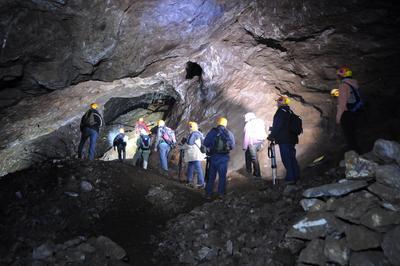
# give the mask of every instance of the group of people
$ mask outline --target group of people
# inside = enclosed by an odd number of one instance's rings
[[[179,148],[185,152],[185,161],[187,165],[187,172],[186,181],[191,184],[195,172],[197,172],[197,187],[205,189],[207,197],[211,197],[217,174],[219,179],[217,192],[219,196],[224,196],[226,189],[226,178],[230,151],[235,148],[235,137],[227,127],[228,120],[224,117],[219,117],[216,122],[216,127],[212,128],[204,137],[200,131],[197,123],[193,121],[189,122],[189,135]],[[290,98],[284,95],[277,99],[277,110],[274,116],[270,134],[267,137],[264,122],[251,111],[244,116],[245,124],[244,128],[243,149],[245,153],[246,170],[256,178],[261,178],[261,172],[258,158],[258,154],[264,141],[268,139],[271,143],[275,143],[279,146],[282,162],[286,170],[285,180],[289,185],[294,183],[300,178],[300,171],[296,156],[295,146],[298,142],[298,133],[292,131],[290,126],[292,119],[293,112],[290,108]],[[352,71],[346,67],[342,67],[336,72],[339,79],[339,89],[335,90],[332,95],[338,96],[336,123],[341,124],[349,148],[354,150],[359,151],[355,135],[357,112],[362,105],[357,81],[352,78]],[[154,144],[154,151],[158,151],[162,173],[168,174],[168,156],[172,148],[176,146],[175,133],[165,125],[165,121],[159,120],[157,126],[154,143],[150,137],[151,131],[141,117],[136,124],[135,129],[139,136],[137,140],[137,150],[134,156],[134,165],[137,161],[142,160],[143,169],[147,169],[151,146]],[[99,133],[99,129],[103,124],[103,119],[97,110],[98,105],[94,103],[81,119],[81,139],[78,150],[78,155],[81,159],[84,144],[88,138],[90,139],[89,150],[89,159],[93,161],[95,154],[95,145]],[[118,149],[119,160],[126,159],[126,154],[125,148],[127,140],[122,128],[119,134],[115,137],[113,146]],[[207,156],[209,164],[208,171],[208,180],[206,180],[202,169],[202,162]]]

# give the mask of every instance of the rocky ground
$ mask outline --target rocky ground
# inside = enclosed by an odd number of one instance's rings
[[[250,179],[239,172],[230,173],[228,193],[225,198],[205,201],[202,191],[180,184],[172,174],[170,178],[161,177],[156,169],[145,171],[126,163],[98,161],[54,160],[27,170],[8,175],[0,180],[1,221],[0,226],[0,264],[9,265],[237,265],[295,265],[369,265],[399,265],[399,251],[398,240],[400,218],[399,209],[400,171],[395,159],[399,158],[400,147],[397,143],[382,141],[375,145],[374,151],[361,157],[353,153],[347,153],[341,167],[331,167],[335,162],[335,158],[327,157],[321,164],[305,168],[300,182],[295,186],[286,186],[280,181],[274,186],[268,181]]]

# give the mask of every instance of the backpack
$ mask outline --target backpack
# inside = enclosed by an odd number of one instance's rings
[[[354,103],[347,103],[346,106],[349,112],[354,112],[361,109],[362,106],[363,108],[363,102],[360,95],[359,89],[355,89],[350,83],[344,82],[346,84],[350,87],[351,91],[351,93],[354,97],[355,101]]]
[[[228,140],[224,133],[219,131],[216,136],[216,137],[213,148],[212,149],[212,153],[221,154],[225,154],[229,153],[230,149],[227,142]]]
[[[176,143],[175,132],[170,128],[165,126],[162,130],[162,138],[166,143],[170,145],[174,145]]]
[[[149,150],[150,148],[150,144],[151,140],[149,135],[141,135],[140,138],[141,138],[140,145],[139,144],[140,148],[140,149],[145,150]]]
[[[289,114],[290,114],[289,119],[289,131],[294,134],[297,135],[299,135],[303,133],[302,123],[302,119],[292,111],[290,111]]]
[[[81,127],[91,127],[96,125],[96,122],[94,116],[94,111],[92,110],[88,110],[82,118],[81,123]]]
[[[126,144],[127,144],[125,139],[126,136],[120,133],[115,137],[115,138],[113,142],[113,146],[118,146],[123,145],[121,146],[126,146]]]

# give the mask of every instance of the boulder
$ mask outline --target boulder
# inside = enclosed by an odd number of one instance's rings
[[[345,230],[346,238],[348,245],[348,246],[351,250],[358,251],[370,249],[379,247],[381,243],[381,236],[380,234],[373,231],[362,226],[350,225],[348,225]]]
[[[400,205],[400,189],[395,188],[384,185],[377,182],[369,186],[368,190],[379,197],[385,201],[387,201],[396,205]]]
[[[362,252],[352,252],[351,255],[350,262],[350,266],[393,266],[381,251],[364,251]]]
[[[314,212],[317,211],[324,211],[326,208],[326,203],[323,201],[318,199],[312,198],[314,199],[302,199],[300,202],[301,205],[305,212],[306,211]]]
[[[352,193],[342,198],[338,198],[333,201],[329,201],[329,210],[334,212],[336,216],[342,219],[347,220],[353,223],[360,224],[360,218],[370,209],[375,206],[379,206],[379,199],[375,196],[367,191],[363,190],[363,191]]]
[[[382,248],[385,255],[393,265],[400,265],[400,226],[398,226],[393,229],[385,234],[382,244]]]
[[[47,242],[34,249],[32,253],[32,258],[35,260],[41,260],[46,259],[49,257],[53,256],[53,255],[55,251],[55,247],[54,243],[49,241],[50,242]]]
[[[400,190],[400,168],[398,165],[392,164],[390,165],[386,165],[378,166],[376,169],[376,178],[377,182],[396,188]]]
[[[395,161],[399,164],[400,164],[400,144],[394,141],[391,141],[382,139],[378,139],[374,144],[373,151],[378,157],[387,163],[389,163]]]
[[[345,153],[345,162],[346,170],[345,174],[347,179],[359,179],[370,178],[374,176],[375,172],[375,168],[376,168],[378,164],[372,161],[363,158],[359,156],[356,152],[352,151],[350,151]]]
[[[340,235],[345,231],[346,224],[335,217],[332,213],[324,212],[310,212],[303,218],[292,226],[287,233],[285,237],[291,237],[310,240],[331,235],[333,236]]]
[[[320,239],[313,239],[307,246],[306,248],[301,251],[299,258],[299,262],[307,263],[315,265],[325,265],[326,263],[326,258],[324,254],[324,241]]]
[[[339,239],[328,237],[325,240],[324,253],[328,260],[339,264],[340,265],[348,265],[348,264],[350,257],[350,250],[347,245],[345,238]]]
[[[303,194],[304,197],[309,198],[320,197],[325,196],[330,197],[332,196],[336,197],[341,196],[368,186],[368,183],[364,181],[355,181],[345,180],[344,182],[338,183],[329,184],[318,187],[310,188],[304,191]]]
[[[99,236],[96,240],[96,244],[99,249],[103,252],[105,256],[110,257],[114,259],[120,260],[124,258],[126,254],[125,250],[110,239],[107,237],[103,236]]]
[[[377,231],[387,231],[390,226],[400,224],[400,213],[384,209],[377,207],[374,208],[370,210],[361,217],[361,223],[369,228],[374,230]]]

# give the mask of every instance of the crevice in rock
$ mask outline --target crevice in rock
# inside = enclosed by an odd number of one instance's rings
[[[281,42],[272,38],[266,38],[259,36],[252,32],[244,28],[247,34],[251,35],[253,38],[257,43],[265,45],[270,48],[281,51],[282,52],[287,52],[288,50],[284,47],[281,44]]]

